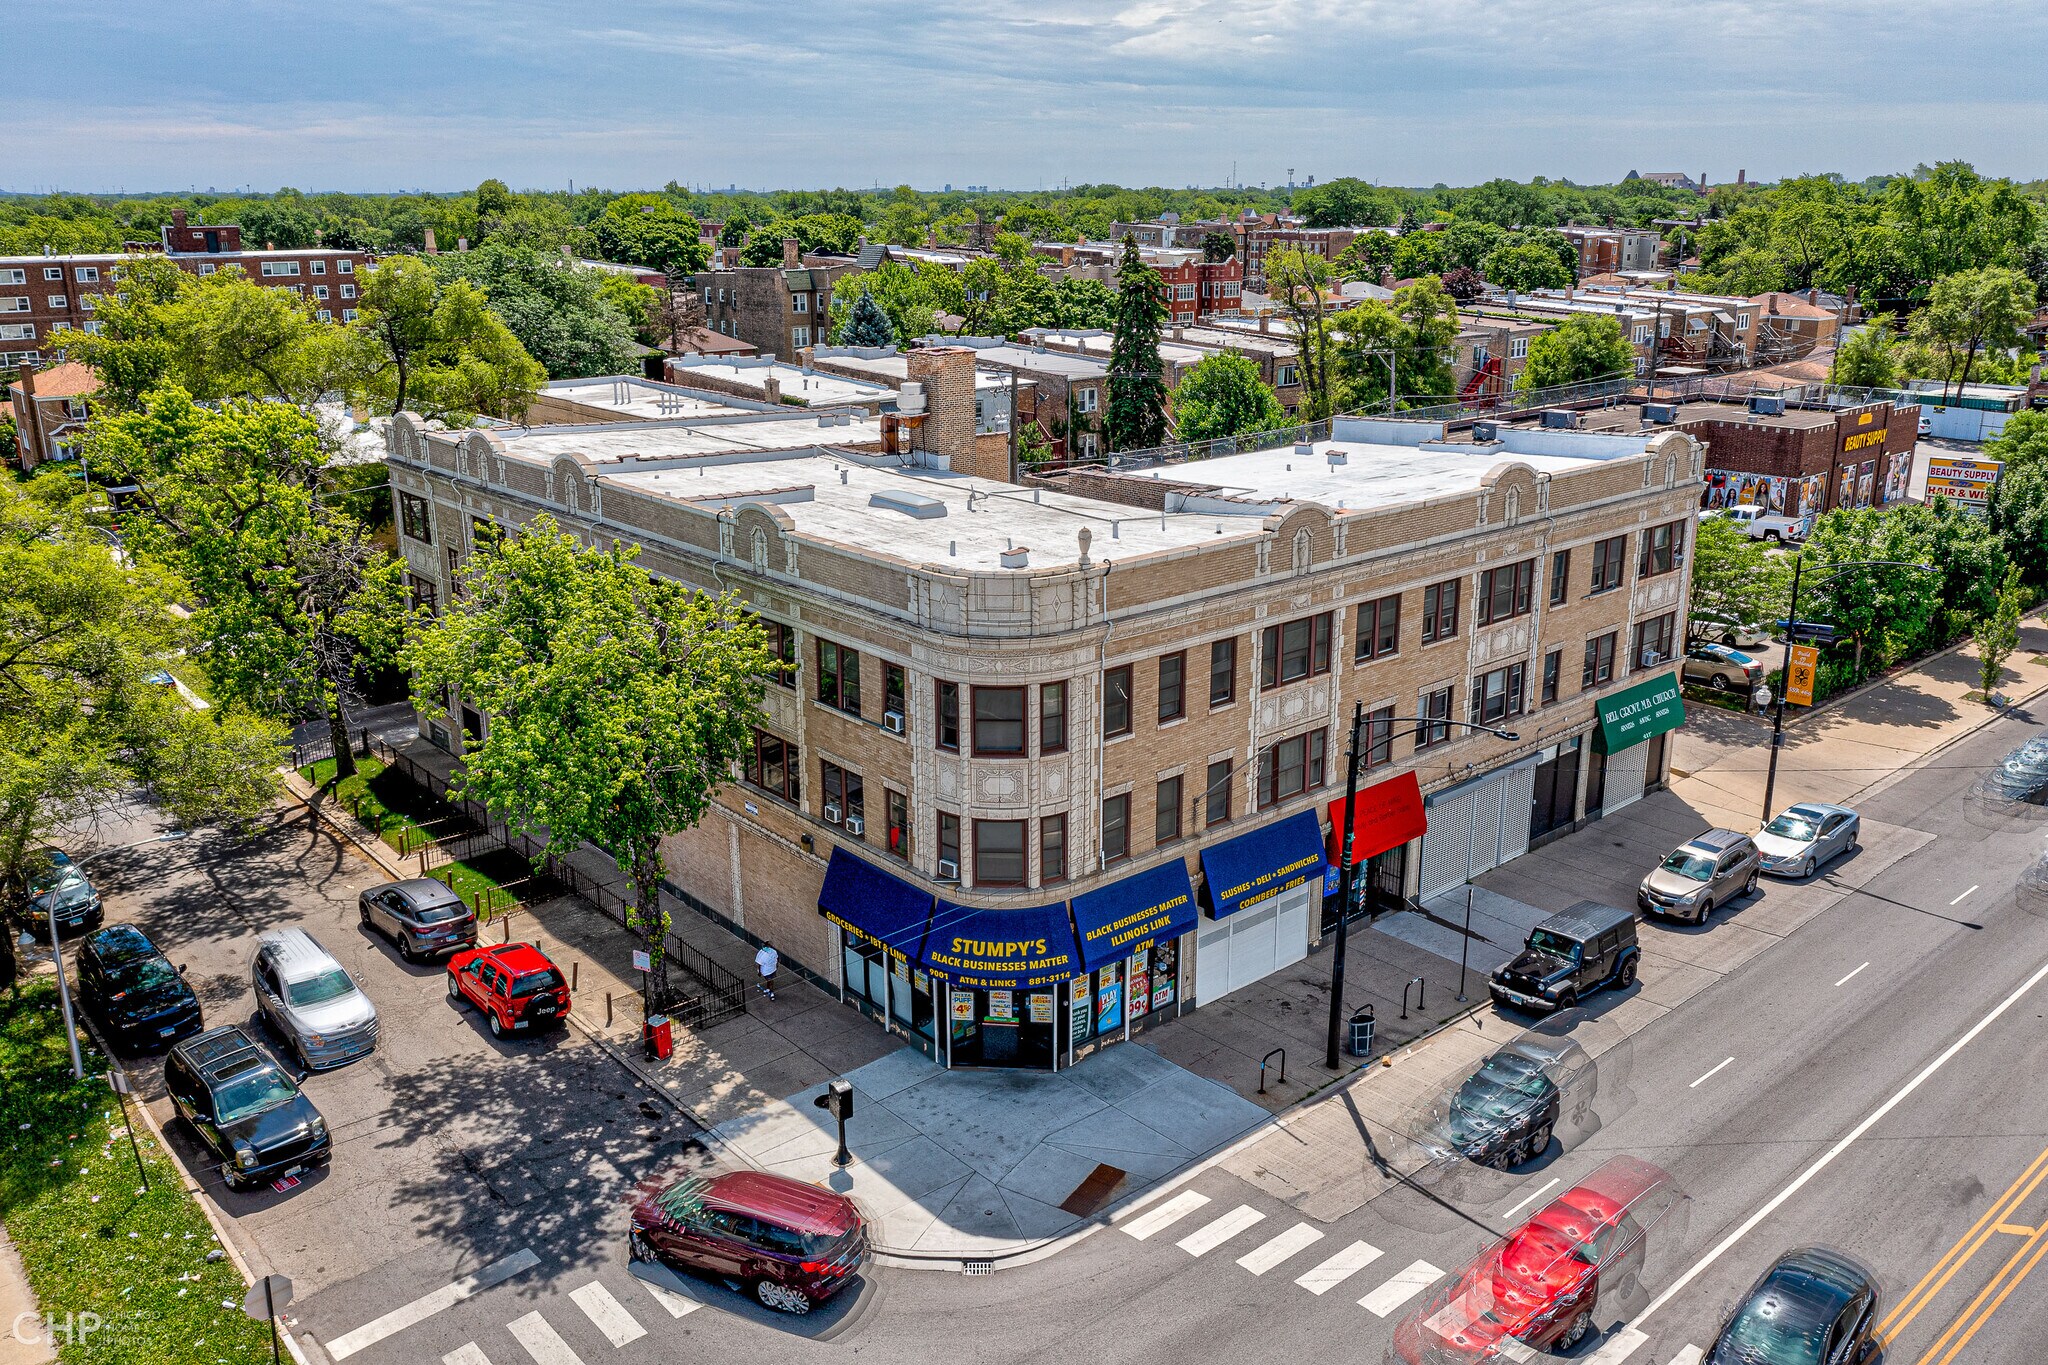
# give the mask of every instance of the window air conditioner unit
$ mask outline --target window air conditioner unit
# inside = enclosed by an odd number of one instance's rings
[[[843,823],[844,828],[851,836],[860,837],[864,832],[864,819],[858,815],[846,817]]]
[[[904,734],[905,720],[903,713],[898,711],[885,711],[882,720],[883,728],[895,734]]]
[[[840,823],[842,814],[841,807],[835,803],[827,803],[823,808],[823,819],[829,823]]]
[[[942,858],[937,860],[937,873],[938,879],[946,881],[959,881],[959,866],[955,859]]]

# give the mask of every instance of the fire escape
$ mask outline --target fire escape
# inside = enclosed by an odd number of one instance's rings
[[[1476,368],[1460,392],[1460,402],[1466,404],[1489,404],[1496,403],[1505,390],[1502,359],[1497,356],[1490,356]]]

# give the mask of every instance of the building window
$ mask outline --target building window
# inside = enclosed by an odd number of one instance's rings
[[[1259,783],[1259,806],[1265,808],[1322,786],[1325,780],[1327,734],[1321,729],[1280,741],[1260,754]]]
[[[339,274],[345,275],[349,275],[353,273],[353,262],[349,259],[342,259],[337,262],[337,269]]]
[[[1455,579],[1428,586],[1424,589],[1421,639],[1424,644],[1455,637],[1458,629],[1458,608],[1461,582]]]
[[[1479,625],[1486,625],[1527,614],[1531,611],[1535,559],[1529,559],[1514,564],[1485,570],[1481,573],[1478,605]]]
[[[910,830],[907,796],[903,793],[885,786],[885,807],[887,823],[885,834],[885,851],[898,858],[907,861],[910,856]]]
[[[897,716],[899,727],[907,712],[907,673],[902,665],[884,662],[885,690],[884,707],[885,713]]]
[[[1367,713],[1366,746],[1363,756],[1363,766],[1369,769],[1390,762],[1392,758],[1392,741],[1394,717],[1394,707],[1386,706]]]
[[[800,292],[793,295],[793,311],[798,314],[805,314],[808,312],[809,294]]]
[[[1063,881],[1067,875],[1066,846],[1066,816],[1062,813],[1042,817],[1040,821],[1040,883],[1047,884]]]
[[[1638,325],[1634,328],[1633,337],[1634,344],[1641,345],[1648,343],[1650,339],[1650,327],[1646,325]]]
[[[1597,594],[1618,588],[1622,584],[1627,536],[1618,536],[1599,541],[1593,547],[1589,594]]]
[[[402,529],[409,538],[425,543],[432,543],[431,518],[427,500],[417,495],[402,492],[399,496]]]
[[[1182,776],[1176,775],[1158,780],[1155,792],[1155,843],[1162,845],[1179,839],[1182,829],[1181,799],[1183,784]]]
[[[1026,836],[1027,822],[1022,820],[974,820],[974,841],[975,849],[974,884],[988,886],[1023,885],[1027,879]]]
[[[409,573],[406,577],[414,605],[431,615],[437,614],[438,610],[436,585],[431,580],[419,575]]]
[[[974,752],[978,755],[1022,755],[1026,747],[1026,689],[1022,687],[992,687],[974,686],[972,690]]]
[[[1132,733],[1132,667],[1126,665],[1104,671],[1103,733],[1106,738]]]
[[[1546,652],[1543,665],[1540,704],[1547,705],[1558,701],[1560,681],[1562,649]]]
[[[935,684],[936,696],[936,745],[939,749],[958,751],[960,743],[959,685],[947,681],[939,681]]]
[[[764,731],[756,729],[753,733],[753,744],[746,757],[745,777],[750,784],[795,803],[800,800],[800,757],[798,747]]]
[[[81,283],[95,283],[99,281],[99,272],[97,267],[87,266],[76,267],[75,276],[76,280]]]
[[[1487,672],[1477,680],[1470,699],[1474,720],[1483,724],[1492,724],[1508,717],[1521,714],[1524,708],[1525,664],[1517,663]]]
[[[1275,388],[1281,388],[1292,387],[1298,383],[1297,368],[1294,364],[1283,364],[1276,367]]]
[[[266,277],[296,277],[300,275],[300,263],[293,261],[263,261],[259,272]]]
[[[340,298],[344,300],[351,300],[356,297],[355,286],[351,283],[343,283],[340,287]]]
[[[1097,411],[1099,400],[1099,390],[1091,387],[1074,390],[1074,400],[1077,411],[1083,414],[1092,414]]]
[[[1214,708],[1231,704],[1235,700],[1236,677],[1236,637],[1213,641],[1210,648],[1209,691],[1209,705]]]
[[[325,323],[331,322],[333,316],[331,310],[325,308],[318,310],[317,317],[318,321]]]
[[[1655,526],[1641,533],[1638,566],[1638,578],[1656,576],[1673,571],[1682,555],[1685,523],[1681,521]]]
[[[1518,337],[1510,339],[1510,359],[1525,359],[1528,353],[1529,341],[1528,337]]]
[[[1234,773],[1234,761],[1226,758],[1210,762],[1207,767],[1205,791],[1203,801],[1205,827],[1214,827],[1228,822],[1232,817],[1232,785]]]
[[[309,273],[315,276],[320,276],[326,273],[324,262],[316,260],[309,263]]]
[[[1562,605],[1567,601],[1570,557],[1570,550],[1560,550],[1552,554],[1548,603],[1552,606]]]
[[[1423,695],[1418,714],[1428,720],[1417,730],[1415,746],[1418,751],[1449,740],[1449,725],[1442,723],[1450,719],[1454,690],[1451,686]]]
[[[861,775],[829,762],[821,762],[822,796],[824,804],[823,817],[828,823],[840,824],[849,819],[864,821],[864,784]]]
[[[1612,679],[1615,653],[1618,636],[1616,632],[1611,632],[1587,641],[1582,674],[1582,690],[1606,683]]]
[[[1736,319],[1735,332],[1740,333],[1747,332],[1750,328],[1751,318],[1746,314],[1739,314]]]
[[[0,298],[0,313],[28,312],[32,310],[32,300],[25,296],[13,296],[5,298]],[[52,300],[52,306],[58,306],[56,300],[63,296],[55,296]]]
[[[1670,661],[1673,656],[1676,614],[1669,613],[1640,623],[1634,628],[1631,654],[1632,666],[1639,669],[1653,667]]]
[[[1184,651],[1161,656],[1158,665],[1157,719],[1161,724],[1182,718],[1185,713],[1185,688],[1184,681],[1186,658]]]
[[[1288,684],[1307,677],[1327,673],[1330,665],[1332,617],[1329,612],[1265,628],[1262,633],[1261,688],[1267,689]]]
[[[937,815],[937,857],[939,864],[951,864],[950,874],[943,866],[936,870],[942,879],[959,880],[960,828],[959,818],[956,814],[940,811]]]
[[[25,284],[27,279],[25,269],[0,270],[0,284]],[[61,281],[63,277],[63,270],[61,266],[45,266],[42,278],[46,281]]]
[[[1129,818],[1130,798],[1127,793],[1106,798],[1102,804],[1102,859],[1105,865],[1117,862],[1129,857]]]
[[[328,286],[324,285],[314,285],[314,297],[319,300],[326,300],[329,296]]]
[[[766,620],[762,622],[770,651],[779,662],[787,666],[770,674],[770,680],[785,687],[794,688],[796,684],[796,631],[794,627],[777,621]]]
[[[799,349],[806,347],[810,344],[810,329],[806,327],[795,327],[790,330],[792,348]]]
[[[358,315],[357,310],[353,309],[344,309],[342,316],[344,322],[350,322],[355,321]]]
[[[1400,595],[1392,595],[1358,605],[1357,609],[1354,662],[1362,662],[1399,653]]]
[[[64,309],[68,307],[68,299],[66,295],[58,294],[47,296],[47,306],[52,309]],[[18,311],[26,311],[26,298],[19,301],[25,306]]]
[[[817,698],[820,702],[856,716],[861,714],[860,687],[860,659],[857,651],[826,641],[817,642],[818,677]]]
[[[1043,683],[1040,688],[1039,717],[1039,749],[1042,754],[1061,752],[1067,748],[1066,682]]]

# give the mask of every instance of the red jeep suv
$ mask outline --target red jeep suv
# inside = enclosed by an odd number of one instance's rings
[[[554,963],[533,943],[510,943],[459,952],[448,961],[448,996],[458,1005],[469,1003],[485,1013],[493,1036],[501,1038],[513,1031],[535,1031],[548,1026],[566,1024],[571,1005],[568,985]]]
[[[849,1199],[811,1184],[769,1173],[746,1171],[685,1178],[642,1195],[633,1211],[628,1251],[634,1260],[652,1260],[746,1285],[763,1306],[799,1315],[843,1289],[861,1269],[869,1250],[863,1218]]]

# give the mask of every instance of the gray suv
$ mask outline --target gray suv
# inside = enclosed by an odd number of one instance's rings
[[[377,929],[389,936],[407,961],[418,961],[476,946],[478,927],[473,911],[450,886],[432,879],[418,878],[371,887],[359,895],[359,914],[363,926]]]
[[[1714,829],[1683,844],[1642,880],[1638,895],[1639,906],[1644,912],[1698,924],[1705,924],[1715,907],[1755,892],[1761,861],[1760,851],[1750,837],[1730,830]]]
[[[372,1052],[378,1035],[377,1011],[348,971],[304,930],[295,928],[267,932],[261,936],[252,966],[252,979],[261,1015],[308,1071],[339,1065]]]

